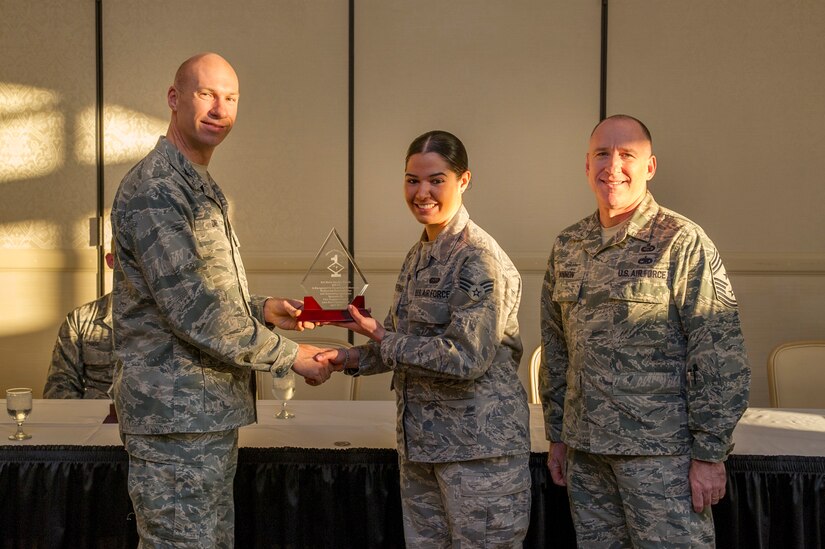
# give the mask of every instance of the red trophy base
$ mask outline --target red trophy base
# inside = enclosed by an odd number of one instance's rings
[[[307,295],[304,299],[304,306],[298,320],[318,323],[351,322],[354,320],[347,310],[333,310],[335,309],[326,310],[321,307],[314,298]],[[354,305],[363,316],[369,317],[370,315],[365,306],[364,296],[360,295],[354,298],[350,305]]]
[[[118,423],[118,417],[115,409],[115,405],[112,403],[110,403],[109,408],[109,413],[103,421],[104,424]]]

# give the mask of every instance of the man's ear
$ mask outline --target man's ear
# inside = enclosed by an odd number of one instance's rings
[[[167,101],[168,105],[173,112],[175,112],[177,103],[178,96],[176,88],[174,86],[170,86],[167,93]]]
[[[650,181],[654,176],[656,172],[657,165],[657,161],[655,155],[651,155],[648,161],[647,168],[647,181]]]

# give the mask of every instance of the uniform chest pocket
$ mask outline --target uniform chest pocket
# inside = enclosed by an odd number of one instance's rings
[[[229,243],[226,229],[222,215],[218,208],[210,204],[201,208],[196,212],[193,225],[195,236],[199,243],[207,249],[212,249],[217,248],[224,250],[229,248]]]
[[[553,301],[563,303],[576,302],[579,300],[582,283],[582,279],[562,279],[556,281],[553,291]]]
[[[220,227],[220,229],[223,233],[223,224],[222,213],[219,207],[210,200],[205,200],[196,204],[193,210],[194,224],[197,229],[212,229]]]
[[[456,380],[426,377],[416,376],[418,377],[407,377],[405,393],[408,400],[412,402],[462,401],[471,401],[475,396],[475,380]]]
[[[613,391],[613,395],[665,394],[680,394],[682,389],[680,376],[664,372],[638,372],[636,373],[627,373],[617,375],[614,382]]]
[[[110,344],[108,348],[100,348],[93,346],[86,346],[83,351],[83,360],[85,364],[89,365],[104,366],[109,367],[113,362],[113,353],[110,349]]]
[[[615,341],[632,346],[660,346],[664,344],[667,331],[667,322],[670,297],[670,290],[666,284],[647,279],[626,281],[612,285],[610,291],[610,298],[615,307],[613,328]]]
[[[195,232],[199,235],[208,236],[213,239],[214,239],[216,235],[225,238],[225,233],[222,220],[213,218],[208,218],[196,219],[195,218],[194,225]]]
[[[445,325],[449,324],[451,316],[450,305],[445,301],[418,298],[420,299],[413,299],[408,306],[408,318],[411,329],[419,335],[434,335],[442,332]]]

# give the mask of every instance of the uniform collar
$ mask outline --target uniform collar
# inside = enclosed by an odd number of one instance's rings
[[[112,296],[111,291],[100,298],[100,303],[95,320],[95,322],[100,322],[111,329],[113,325],[112,318]]]
[[[652,238],[653,226],[653,222],[660,209],[649,190],[645,197],[636,209],[626,228],[626,236],[630,236],[640,241],[650,242]]]
[[[468,212],[462,204],[459,209],[453,217],[439,234],[436,239],[429,248],[429,255],[442,264],[447,262],[462,232],[465,228],[470,220]],[[420,241],[425,242],[427,237],[424,229]]]
[[[188,185],[194,190],[199,190],[216,202],[225,210],[225,200],[221,193],[214,182],[205,180],[197,171],[192,164],[180,151],[175,145],[164,136],[161,136],[156,145],[155,149],[166,158],[172,167],[181,174]]]
[[[598,210],[587,219],[581,235],[584,249],[591,255],[595,255],[604,249],[622,242],[629,237],[646,242],[651,242],[653,227],[653,221],[660,209],[649,190],[642,201],[637,207],[623,229],[618,233],[606,244],[602,244],[601,235],[601,228]]]

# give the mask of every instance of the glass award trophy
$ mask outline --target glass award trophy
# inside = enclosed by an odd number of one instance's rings
[[[370,316],[365,307],[364,293],[368,285],[367,281],[346,248],[335,228],[332,228],[301,283],[305,291],[304,307],[299,319],[303,321],[320,322],[351,322],[352,318],[347,309],[349,304],[355,305],[363,316]]]

